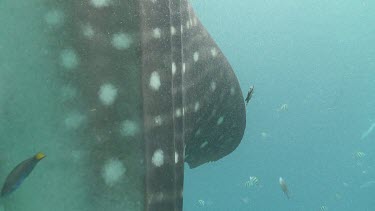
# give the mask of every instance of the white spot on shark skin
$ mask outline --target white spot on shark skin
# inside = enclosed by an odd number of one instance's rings
[[[159,126],[162,125],[162,119],[160,115],[159,115],[155,117],[154,120],[155,124]]]
[[[175,112],[175,116],[177,117],[181,117],[182,113],[180,108],[177,108]]]
[[[193,24],[195,27],[198,23],[198,21],[196,17],[194,17],[193,20]]]
[[[113,104],[116,99],[118,92],[114,85],[113,85],[109,83],[102,84],[98,92],[99,98],[103,105],[104,105],[108,106]]]
[[[175,152],[175,164],[177,164],[179,160],[179,156],[177,152]]]
[[[82,32],[83,36],[84,36],[89,39],[92,39],[95,33],[93,27],[92,28],[91,24],[86,24],[82,26]]]
[[[200,147],[201,148],[203,148],[208,145],[208,142],[206,141],[202,143]]]
[[[106,184],[107,185],[111,187],[120,181],[124,175],[126,171],[126,169],[122,162],[118,159],[116,158],[112,158],[106,162],[102,170],[102,176]]]
[[[196,131],[195,135],[196,137],[200,135],[201,133],[201,129],[200,128]]]
[[[78,112],[70,112],[72,113],[68,114],[64,121],[65,125],[68,129],[73,129],[73,130],[77,129],[81,126],[85,119],[85,116]]]
[[[189,29],[190,27],[190,21],[187,21],[186,24],[186,28]]]
[[[186,64],[184,62],[182,65],[182,73],[184,74],[186,70]]]
[[[158,1],[156,0],[150,0],[152,3],[156,3]]]
[[[163,165],[164,163],[164,152],[160,149],[159,149],[155,151],[152,157],[152,161],[153,165],[156,165],[154,166],[159,167]]]
[[[172,63],[172,75],[175,75],[176,71],[176,65],[173,61]]]
[[[212,48],[211,49],[211,55],[214,57],[216,57],[218,52],[217,53],[217,49],[214,47]]]
[[[217,121],[217,125],[221,125],[222,124],[224,120],[224,116],[221,116]]]
[[[231,95],[233,96],[235,93],[235,88],[233,87],[231,87],[230,92]]]
[[[216,82],[214,81],[211,82],[211,88],[210,86],[211,90],[211,91],[215,91],[216,87]]]
[[[220,138],[219,136],[218,141],[221,141],[224,137],[224,135],[220,135]]]
[[[65,49],[61,51],[60,56],[61,65],[65,68],[69,70],[76,68],[79,64],[79,60],[77,55],[76,52],[72,49]]]
[[[200,107],[200,103],[197,101],[194,106],[194,112],[197,112],[198,111]]]
[[[183,25],[181,23],[181,35],[183,32]]]
[[[152,30],[154,31],[152,33],[154,38],[157,39],[161,38],[161,32],[160,28],[156,28]]]
[[[216,109],[212,109],[211,116],[211,117],[215,116],[216,112]]]
[[[112,0],[90,0],[91,5],[97,8],[100,8],[105,7],[110,5],[111,1]]]
[[[122,122],[121,127],[121,131],[120,131],[123,136],[128,137],[130,136],[133,137],[139,132],[139,128],[137,124],[133,121],[129,120],[126,120]]]
[[[47,12],[44,18],[46,23],[51,26],[59,26],[63,24],[64,20],[64,14],[61,10],[55,9],[54,9]]]
[[[171,26],[171,35],[175,35],[176,34],[176,30],[175,27]]]
[[[112,40],[111,42],[112,46],[113,46],[118,50],[123,50],[128,49],[133,42],[131,36],[127,34],[120,32],[121,33],[116,33],[112,36]]]
[[[194,52],[193,56],[194,62],[197,62],[199,58],[199,54],[196,50],[196,52]]]
[[[155,71],[151,73],[150,82],[149,86],[153,89],[153,90],[158,91],[161,85],[160,78],[160,76],[158,72]]]
[[[163,192],[159,192],[155,194],[155,201],[159,202],[162,201],[163,201],[164,197],[164,196]]]

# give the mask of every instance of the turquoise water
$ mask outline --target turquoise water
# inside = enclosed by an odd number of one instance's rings
[[[288,211],[303,210],[322,210],[321,206],[326,206],[328,210],[358,210],[362,211],[375,209],[375,202],[373,198],[375,187],[372,183],[362,184],[375,180],[374,151],[375,130],[362,139],[375,120],[375,12],[375,1],[320,1],[300,1],[288,0],[284,1],[194,0],[193,4],[201,20],[228,58],[237,74],[244,94],[251,85],[255,85],[255,93],[247,108],[247,126],[242,143],[231,155],[217,162],[192,170],[186,169],[185,202],[185,210],[284,210]],[[284,178],[291,192],[291,200],[287,199],[281,190],[277,180],[280,176]],[[259,178],[259,186],[250,189],[244,185],[251,175]],[[287,110],[277,111],[284,104],[289,105]],[[366,156],[358,159],[357,152],[363,152]],[[197,200],[203,200],[205,205],[200,204]]]
[[[184,210],[192,211],[207,210],[219,211],[264,210],[306,211],[323,210],[358,211],[374,210],[375,178],[375,143],[375,133],[373,125],[375,121],[375,1],[317,0],[294,1],[234,0],[192,0],[193,5],[200,19],[227,57],[238,77],[244,94],[251,85],[255,85],[255,93],[247,108],[247,126],[242,143],[233,153],[219,161],[204,165],[192,170],[185,168]],[[46,14],[51,7],[43,1],[26,1],[16,4],[14,0],[0,0],[0,182],[4,181],[7,174],[16,164],[39,151],[45,152],[47,156],[17,192],[9,197],[5,203],[7,210],[102,210],[97,204],[117,210],[137,203],[137,201],[107,193],[125,192],[120,187],[112,191],[97,185],[103,179],[102,170],[94,169],[97,177],[88,176],[84,170],[88,168],[85,159],[89,150],[80,148],[81,142],[76,142],[81,137],[73,132],[85,119],[77,111],[65,110],[66,100],[76,93],[53,78],[61,78],[59,54],[50,50],[63,45],[52,38],[50,28],[46,27]],[[281,190],[278,177],[284,177],[292,197],[288,200]],[[119,154],[121,158],[129,159],[132,149],[126,148]],[[59,24],[59,14],[53,14],[49,24]],[[254,185],[247,183],[250,176],[258,178],[258,183]],[[126,180],[124,185],[128,191],[135,180]],[[106,165],[108,161],[99,157],[94,163]],[[115,168],[118,163],[116,159],[109,167]],[[93,194],[94,198],[85,198],[87,193]],[[63,98],[55,98],[63,92]],[[92,141],[91,136],[83,141]],[[109,179],[108,184],[117,182]],[[56,47],[47,44],[55,43]]]

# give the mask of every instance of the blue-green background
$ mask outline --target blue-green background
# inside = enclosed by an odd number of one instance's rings
[[[242,143],[234,152],[220,161],[204,165],[192,170],[185,168],[184,210],[240,211],[244,210],[267,211],[317,211],[324,205],[331,211],[375,211],[375,185],[360,189],[361,184],[375,180],[375,130],[362,140],[361,136],[375,121],[375,1],[369,0],[191,0],[200,19],[227,57],[237,74],[242,89],[245,94],[250,86],[255,84],[255,93],[247,109],[247,126]],[[68,185],[82,184],[80,180],[61,185],[60,179],[70,178],[71,169],[67,169],[65,153],[53,153],[67,150],[63,143],[69,138],[60,127],[60,120],[66,116],[54,110],[59,102],[50,102],[61,90],[52,78],[56,78],[53,56],[49,53],[46,39],[49,31],[42,31],[45,27],[43,19],[48,6],[30,1],[0,0],[0,180],[4,181],[6,174],[21,160],[39,150],[45,151],[49,156],[22,186],[9,204],[16,207],[22,207],[23,203],[33,207],[49,207],[62,208],[68,204],[59,197],[67,195],[80,198],[85,191],[77,185],[72,188]],[[285,179],[291,192],[291,200],[287,199],[280,189],[278,182],[280,176]],[[259,179],[259,186],[250,188],[244,185],[251,175]],[[355,153],[360,151],[367,155],[361,159],[355,158]],[[288,104],[288,110],[280,112],[276,111],[284,104]],[[198,200],[204,200],[205,206],[199,205]],[[262,139],[261,133],[267,133],[268,137]],[[48,203],[34,198],[48,199]]]
[[[375,186],[360,188],[361,184],[375,179],[374,152],[375,131],[362,140],[361,136],[375,120],[375,2],[366,0],[353,1],[345,0],[265,0],[193,0],[193,5],[200,19],[226,55],[237,74],[242,89],[245,94],[250,86],[255,84],[255,93],[252,100],[247,107],[247,127],[241,144],[232,154],[217,162],[205,165],[193,170],[186,168],[184,209],[189,210],[266,210],[307,211],[320,210],[324,204],[329,210],[352,211],[375,210]],[[278,179],[281,175],[285,179],[291,192],[291,200],[286,199],[279,186]],[[259,188],[248,188],[243,185],[250,176],[257,176],[259,180]],[[359,150],[367,155],[359,161],[354,157]],[[276,111],[283,103],[288,105],[288,111],[280,112]],[[268,138],[261,138],[262,132],[268,133]],[[205,206],[199,204],[197,200],[205,200]],[[244,203],[242,199],[249,198],[249,203]]]

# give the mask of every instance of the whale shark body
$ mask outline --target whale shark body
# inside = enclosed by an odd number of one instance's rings
[[[184,163],[194,168],[209,162],[216,161],[234,151],[242,139],[246,123],[244,99],[236,76],[222,52],[198,19],[188,0],[68,0],[66,1],[45,1],[49,11],[45,16],[46,28],[48,36],[49,56],[52,60],[57,78],[56,86],[60,87],[61,95],[55,97],[60,99],[64,125],[73,142],[66,141],[64,147],[74,146],[71,156],[75,162],[83,162],[74,175],[84,180],[79,183],[90,206],[86,210],[140,210],[155,211],[182,210],[183,195]],[[51,160],[51,153],[45,150]],[[41,165],[38,171],[43,171]]]

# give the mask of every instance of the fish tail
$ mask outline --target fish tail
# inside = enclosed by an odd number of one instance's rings
[[[291,193],[288,191],[286,191],[285,194],[288,200],[291,199]]]

